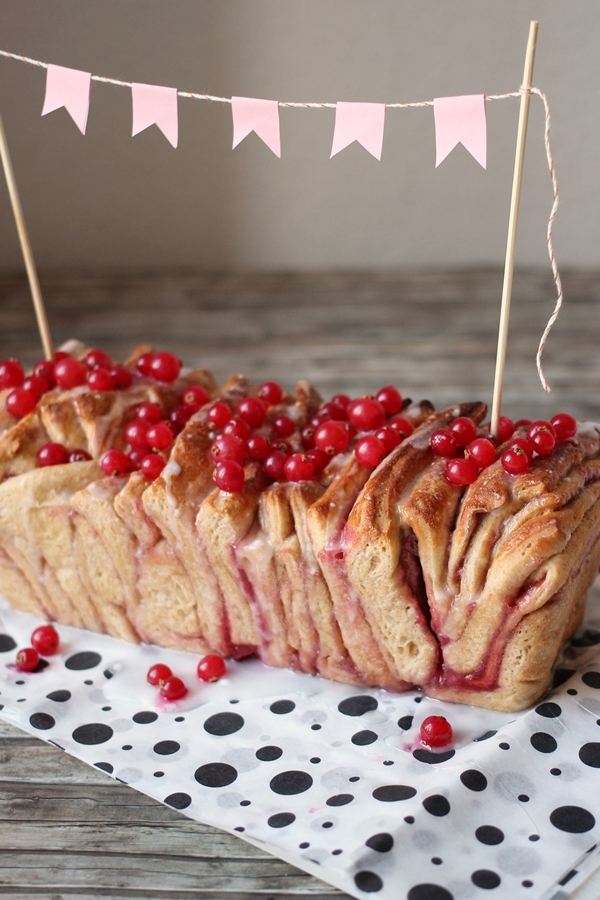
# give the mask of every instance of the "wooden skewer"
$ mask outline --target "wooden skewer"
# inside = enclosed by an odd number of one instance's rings
[[[54,358],[53,346],[35,264],[22,210],[1,116],[0,117],[0,154],[22,251],[33,301],[39,331],[46,359],[50,360]]]
[[[524,92],[521,96],[515,160],[507,240],[497,351],[491,418],[491,432],[494,437],[498,436],[500,414],[508,332],[514,268],[514,260],[518,219],[530,100],[531,94]],[[532,78],[538,27],[538,21],[531,21],[526,54],[522,87],[528,88],[532,87]]]

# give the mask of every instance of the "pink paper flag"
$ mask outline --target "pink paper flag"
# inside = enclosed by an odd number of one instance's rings
[[[331,158],[356,140],[370,153],[377,159],[381,161],[386,106],[382,103],[342,102],[338,102],[336,106],[336,114]]]
[[[458,143],[462,143],[485,170],[486,166],[487,141],[485,95],[467,95],[462,96],[439,98],[434,99],[434,113],[436,140],[436,168],[442,162]]]
[[[78,70],[50,64],[47,71],[46,90],[42,115],[45,115],[64,106],[67,110],[82,133],[85,134],[88,115],[91,84],[91,74]]]
[[[174,147],[178,146],[178,122],[177,89],[155,85],[139,83],[132,83],[133,124],[132,137],[155,123]]]
[[[233,133],[233,149],[249,134],[253,131],[261,138],[277,157],[281,157],[279,117],[279,105],[277,101],[242,97],[232,97]]]

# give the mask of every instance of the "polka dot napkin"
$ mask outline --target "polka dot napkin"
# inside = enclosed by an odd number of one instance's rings
[[[555,676],[556,689],[533,710],[509,715],[434,701],[415,693],[401,695],[349,686],[266,667],[256,661],[228,664],[228,675],[216,684],[204,684],[196,677],[196,656],[145,646],[136,647],[105,636],[59,626],[60,650],[29,674],[15,668],[16,649],[29,645],[36,618],[16,612],[0,597],[0,716],[190,817],[235,833],[360,898],[373,894],[389,900],[460,900],[490,895],[499,898],[562,898],[598,863],[596,844],[600,836],[600,603],[592,604],[587,625],[565,649]],[[164,703],[145,679],[148,668],[156,662],[164,662],[190,686],[188,696],[175,703]],[[418,740],[420,722],[430,714],[444,714],[454,728],[454,744],[437,753],[423,747]]]

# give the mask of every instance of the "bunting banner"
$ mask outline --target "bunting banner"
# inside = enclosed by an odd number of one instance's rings
[[[177,89],[140,83],[132,83],[131,87],[132,95],[133,121],[132,137],[154,124],[159,128],[175,149],[178,144],[178,126]]]
[[[486,108],[484,95],[469,95],[434,99],[434,113],[436,144],[436,168],[445,159],[458,143],[461,143],[486,170],[487,144]]]
[[[233,128],[233,149],[246,137],[254,131],[279,159],[281,155],[279,113],[279,105],[277,101],[234,96],[231,100],[232,106]]]
[[[46,89],[42,115],[45,115],[60,108],[65,107],[79,129],[85,135],[89,109],[91,85],[91,73],[55,65],[49,64],[47,70]]]
[[[381,160],[386,106],[382,103],[345,102],[339,101],[336,106],[336,112],[331,158],[356,140],[372,155],[378,160]]]

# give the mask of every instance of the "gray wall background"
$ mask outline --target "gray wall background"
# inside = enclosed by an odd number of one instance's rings
[[[329,110],[281,110],[282,160],[278,159],[253,135],[232,152],[231,107],[179,99],[179,148],[174,151],[156,127],[131,138],[131,98],[128,89],[93,83],[87,134],[82,136],[64,109],[40,118],[45,86],[45,71],[0,57],[0,103],[36,257],[40,267],[86,267],[117,270],[155,267],[257,269],[381,269],[497,265],[503,262],[519,100],[488,103],[488,169],[484,172],[461,146],[436,171],[432,110],[388,111],[381,164],[356,144],[329,161],[335,112]],[[163,84],[185,90],[292,100],[407,101],[464,93],[502,93],[519,88],[530,18],[541,22],[533,82],[547,93],[552,113],[552,140],[562,200],[555,231],[556,253],[563,267],[599,266],[600,182],[600,2],[594,0],[255,0],[0,0],[0,49],[125,80]],[[517,258],[518,265],[547,266],[546,227],[552,196],[544,153],[542,104],[532,100]],[[9,269],[22,265],[3,178],[0,187],[0,268]]]

